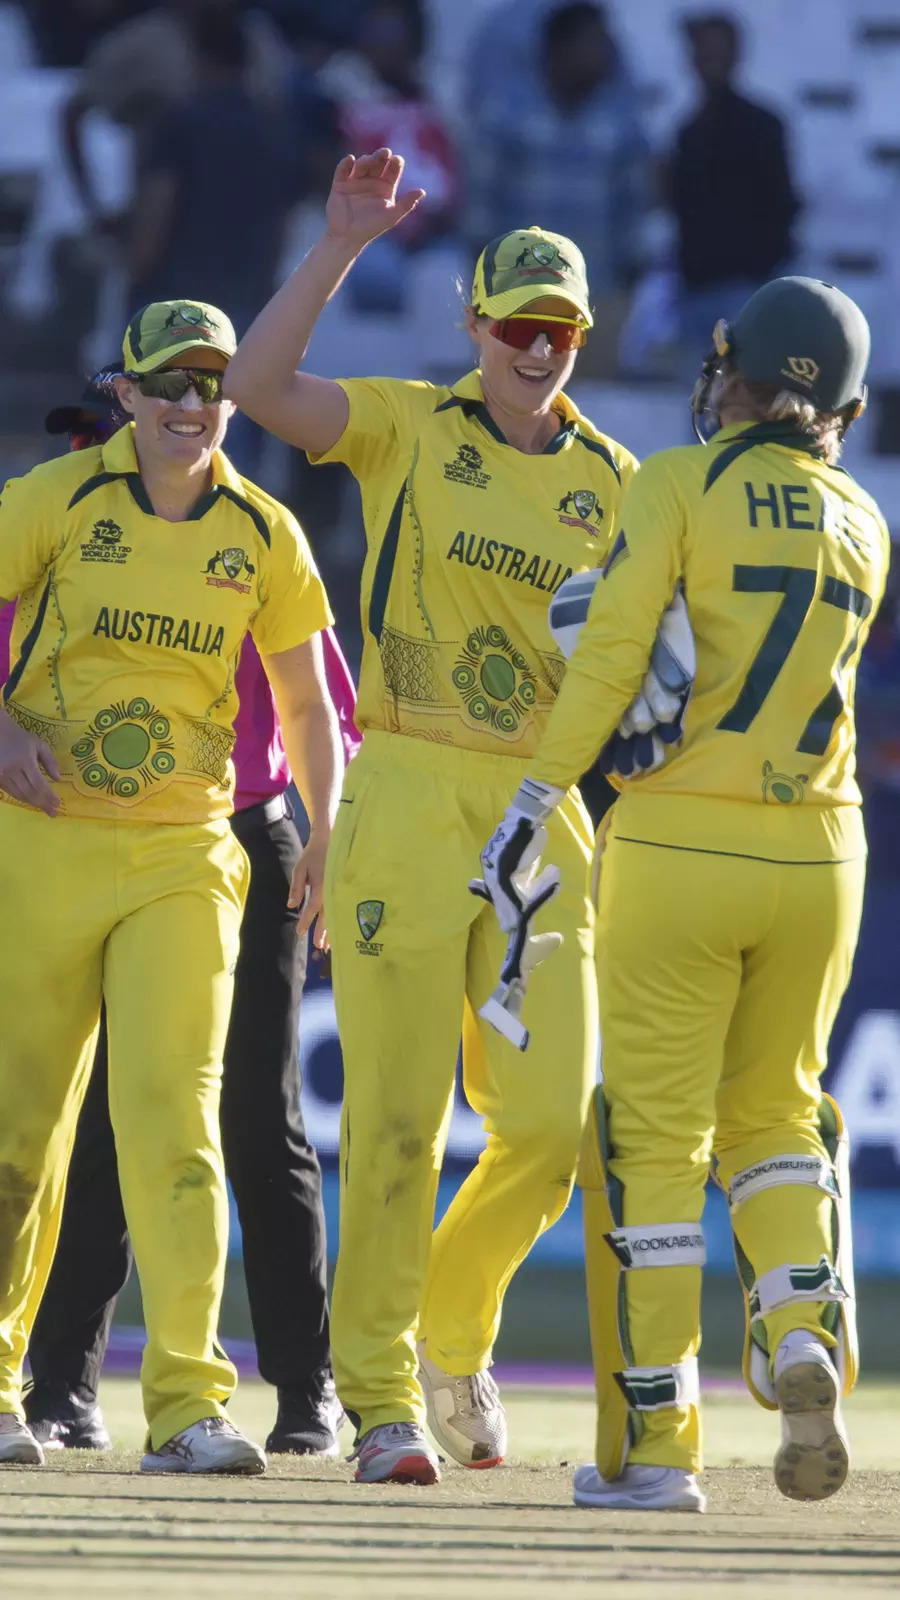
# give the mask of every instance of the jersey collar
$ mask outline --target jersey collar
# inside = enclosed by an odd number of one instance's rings
[[[475,417],[486,431],[499,443],[508,446],[508,442],[491,415],[485,403],[480,371],[473,369],[451,387],[449,397],[436,408],[439,412],[459,406],[467,417]],[[562,450],[568,441],[579,436],[581,419],[580,414],[565,394],[561,392],[554,401],[553,410],[562,416],[563,425],[544,447],[543,454],[554,454]]]
[[[821,465],[827,465],[820,449],[813,440],[790,422],[763,421],[751,424],[744,422],[734,423],[721,428],[708,440],[708,446],[717,451],[706,475],[703,492],[707,492],[729,466],[756,445],[774,444],[793,451],[807,454]],[[843,471],[840,467],[830,470]]]
[[[105,482],[123,478],[139,508],[149,515],[155,515],[141,477],[135,448],[133,424],[128,424],[115,433],[101,448],[101,469]],[[216,450],[213,455],[213,485],[198,501],[187,520],[198,520],[217,503],[223,492],[230,498],[244,499],[242,480],[221,450]]]

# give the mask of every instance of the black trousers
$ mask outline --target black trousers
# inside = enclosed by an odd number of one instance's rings
[[[232,817],[232,828],[250,857],[251,879],[242,927],[233,1006],[224,1060],[221,1127],[226,1169],[235,1196],[243,1237],[243,1258],[260,1374],[279,1389],[304,1389],[314,1372],[330,1365],[324,1216],[319,1161],[305,1134],[301,1113],[297,1031],[307,954],[296,938],[297,911],[289,911],[285,902],[301,843],[294,823],[287,816],[267,823],[255,807]],[[114,1139],[108,1111],[106,1035],[102,1026],[94,1068],[77,1129],[56,1256],[31,1336],[29,1358],[35,1387],[62,1386],[88,1399],[96,1394],[117,1295],[129,1275],[132,1258],[119,1188]]]

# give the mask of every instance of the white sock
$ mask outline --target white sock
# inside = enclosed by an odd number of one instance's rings
[[[817,1362],[830,1365],[830,1356],[823,1342],[806,1329],[796,1329],[790,1331],[781,1341],[776,1352],[773,1365],[773,1378],[777,1379],[786,1366],[802,1362]]]

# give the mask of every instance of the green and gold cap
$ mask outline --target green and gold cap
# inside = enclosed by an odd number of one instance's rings
[[[533,226],[504,234],[490,241],[476,262],[472,291],[472,306],[475,311],[498,320],[516,313],[534,299],[552,295],[568,301],[588,329],[593,325],[585,261],[578,247],[566,237]]]
[[[236,352],[237,340],[232,323],[219,308],[201,302],[178,300],[151,303],[141,309],[129,322],[123,341],[123,367],[126,372],[147,373],[162,367],[170,360],[200,346],[216,350],[229,359]]]

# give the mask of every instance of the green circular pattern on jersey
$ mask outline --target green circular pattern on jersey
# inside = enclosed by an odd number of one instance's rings
[[[126,722],[118,725],[105,734],[101,742],[101,749],[104,759],[113,767],[120,770],[139,766],[146,758],[151,748],[151,739],[146,729],[137,723]]]
[[[775,798],[780,802],[784,804],[790,804],[793,800],[797,798],[795,789],[784,782],[777,780],[773,780],[770,785],[771,791]]]
[[[94,747],[93,740],[87,737],[83,737],[75,742],[71,747],[71,753],[78,759],[85,759],[90,757],[93,753]]]
[[[474,687],[476,680],[474,671],[471,666],[464,664],[455,666],[452,675],[452,681],[459,690],[466,691]]]
[[[106,786],[110,776],[106,767],[97,762],[92,762],[83,770],[82,777],[84,782],[89,788],[98,789]]]
[[[103,732],[113,727],[121,719],[118,711],[110,707],[107,707],[98,712],[94,720],[94,724],[98,731]]]
[[[489,702],[482,696],[476,695],[469,701],[468,708],[470,715],[477,721],[484,721],[489,720],[491,710]]]
[[[128,716],[132,718],[139,719],[145,718],[150,709],[150,703],[145,697],[136,697],[128,703],[127,712]]]
[[[151,765],[155,772],[161,775],[166,775],[172,772],[175,766],[175,759],[170,751],[160,750],[155,753],[151,760]]]
[[[490,654],[484,657],[480,670],[480,681],[485,693],[498,702],[510,699],[515,690],[516,684],[516,675],[513,667],[506,657],[495,654]]]
[[[168,738],[170,731],[170,723],[168,718],[162,715],[156,715],[149,722],[149,732],[152,738],[159,740]]]
[[[115,781],[114,788],[114,793],[121,798],[133,798],[138,794],[140,787],[138,780],[134,776],[125,775],[120,777]]]

